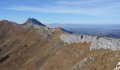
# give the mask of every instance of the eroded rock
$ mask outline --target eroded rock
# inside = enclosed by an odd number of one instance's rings
[[[60,39],[64,42],[65,42],[69,44],[74,43],[78,43],[82,42],[80,43],[88,42],[86,43],[91,43],[90,50],[99,49],[110,49],[114,51],[116,50],[120,50],[120,39],[109,38],[103,37],[99,37],[99,38],[96,36],[80,35],[70,34],[62,34],[64,35],[60,35]]]
[[[95,57],[89,57],[87,58],[86,58],[81,61],[72,67],[71,70],[80,70],[80,69],[85,67],[87,65],[93,63],[93,62],[95,59]]]

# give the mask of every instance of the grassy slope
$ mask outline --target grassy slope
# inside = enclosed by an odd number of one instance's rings
[[[42,39],[43,36],[40,36],[36,31],[34,28],[28,29],[26,29],[22,26],[17,25],[13,24],[3,23],[5,22],[0,22],[0,33],[1,31],[0,38],[0,59],[3,59],[3,57],[8,56],[9,56],[8,58],[3,61],[0,62],[0,70],[41,70],[39,69],[44,70],[69,70],[75,65],[86,58],[91,57],[95,57],[95,61],[94,61],[90,64],[85,65],[83,68],[77,69],[80,70],[112,70],[116,65],[119,60],[120,56],[120,52],[119,51],[115,51],[113,52],[109,50],[104,50],[102,49],[90,51],[89,48],[90,44],[86,43],[69,44],[63,43],[59,40],[59,36],[62,32],[61,33],[60,29],[55,29],[55,32],[51,35],[49,35],[47,39],[43,40]]]

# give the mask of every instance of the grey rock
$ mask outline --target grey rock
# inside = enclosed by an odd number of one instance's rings
[[[85,66],[94,62],[95,61],[95,57],[90,57],[86,58],[81,61],[75,65],[72,66],[71,70],[80,70],[85,67]]]
[[[81,43],[79,42],[83,43],[84,42],[91,43],[90,50],[99,49],[109,49],[115,51],[116,50],[120,50],[120,39],[109,38],[105,37],[91,36],[86,35],[82,35],[70,34],[67,33],[60,35],[61,42],[62,41],[69,44],[74,43]]]

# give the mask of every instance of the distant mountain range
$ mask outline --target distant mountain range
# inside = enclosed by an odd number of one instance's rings
[[[47,26],[56,27],[61,27],[67,30],[77,34],[81,34],[92,35],[103,36],[107,37],[120,38],[120,24],[50,24]]]

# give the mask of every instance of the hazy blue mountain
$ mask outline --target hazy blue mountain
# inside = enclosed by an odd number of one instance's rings
[[[68,31],[70,31],[74,33],[81,34],[94,35],[100,36],[104,36],[116,38],[120,38],[120,25],[118,24],[105,24],[107,25],[103,24],[50,24],[47,26],[54,27],[61,27],[67,30]]]

